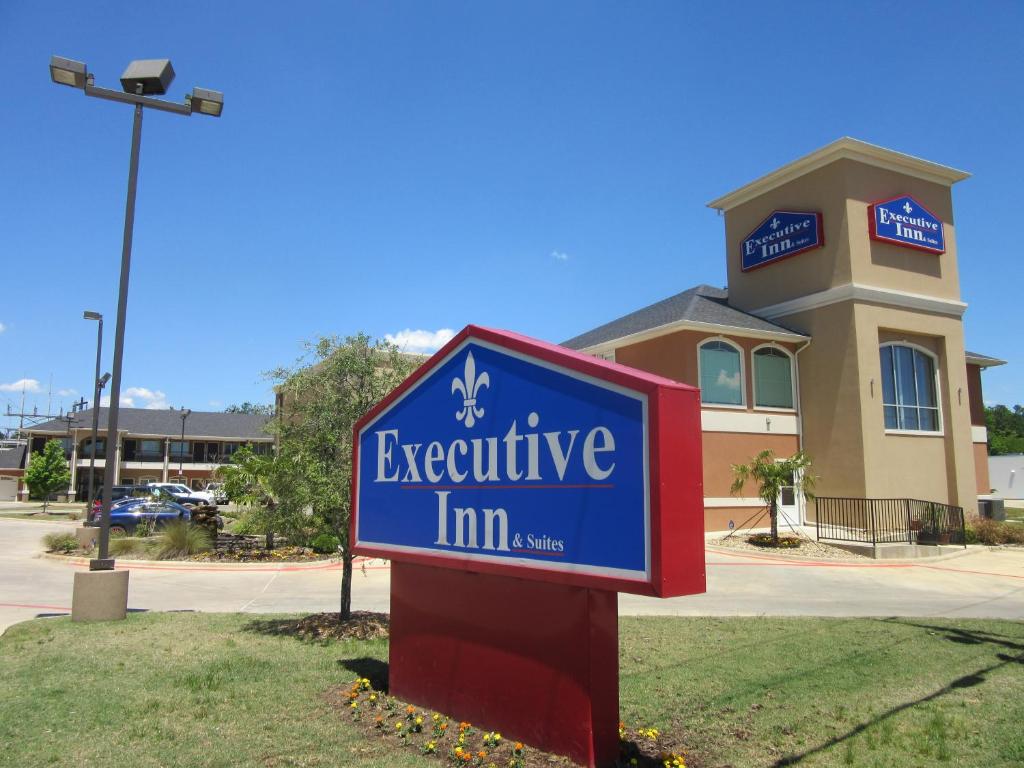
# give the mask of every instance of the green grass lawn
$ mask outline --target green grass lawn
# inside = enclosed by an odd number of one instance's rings
[[[1004,507],[1006,514],[1007,520],[1014,520],[1020,522],[1024,522],[1024,507],[1014,507],[1006,506]]]
[[[935,619],[697,619],[693,618],[623,618],[620,635],[621,717],[629,726],[651,726],[681,735],[697,765],[708,766],[1018,766],[1024,758],[1024,623]],[[334,711],[322,696],[329,687],[350,682],[371,660],[386,661],[387,641],[347,641],[317,644],[255,628],[252,615],[133,614],[123,623],[73,624],[66,618],[39,620],[11,627],[0,639],[0,766],[132,766],[441,766],[441,762],[358,735],[345,715]]]
[[[74,522],[69,516],[69,511],[54,513],[48,512],[44,514],[40,511],[31,513],[21,512],[0,512],[0,518],[6,518],[26,520],[36,520]],[[80,508],[77,512],[80,520],[84,516],[84,513]],[[39,510],[43,509],[40,505]]]

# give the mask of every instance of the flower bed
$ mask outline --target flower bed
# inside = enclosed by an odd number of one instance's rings
[[[452,765],[480,768],[543,768],[576,766],[569,758],[538,751],[496,732],[479,729],[467,722],[456,722],[444,714],[420,708],[374,689],[369,678],[356,678],[351,685],[333,688],[326,694],[329,702],[346,713],[367,738],[381,738],[397,748],[407,749]],[[619,723],[620,765],[641,768],[696,768],[696,764],[686,756],[675,740],[653,728],[629,728]]]

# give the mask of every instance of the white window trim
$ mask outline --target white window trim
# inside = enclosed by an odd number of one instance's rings
[[[751,350],[751,363],[753,398],[753,409],[759,411],[771,411],[785,413],[795,413],[797,400],[796,391],[796,368],[794,355],[784,348],[772,342],[758,345]],[[757,350],[768,348],[780,352],[790,359],[791,399],[795,406],[788,408],[780,406],[757,406],[757,395],[756,356]]]
[[[741,404],[704,402],[703,397],[703,391],[701,387],[701,406],[705,407],[743,410],[747,410],[746,389],[746,374],[743,348],[732,340],[719,335],[704,338],[697,345],[698,386],[703,381],[700,352],[703,346],[710,342],[719,341],[731,347],[738,353],[739,362]]]
[[[879,343],[879,396],[882,406],[881,414],[883,426],[885,422],[884,381],[884,373],[881,369],[881,361],[880,352],[883,347],[906,347],[911,348],[924,354],[932,360],[937,416],[937,430],[933,431],[923,430],[905,430],[884,428],[885,435],[903,436],[944,437],[944,416],[942,406],[942,396],[939,359],[935,353],[924,346],[905,340],[897,340]]]

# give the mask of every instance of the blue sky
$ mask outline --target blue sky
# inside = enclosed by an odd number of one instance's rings
[[[698,283],[725,285],[723,222],[706,202],[845,134],[974,173],[954,189],[967,347],[1010,362],[985,374],[986,401],[1024,403],[1024,341],[1019,318],[1022,283],[1017,236],[1024,165],[1021,149],[1024,5],[1017,3],[619,3],[601,2],[91,3],[0,3],[0,52],[6,104],[0,130],[0,206],[3,297],[0,301],[0,408],[20,406],[22,380],[29,380],[26,406],[45,410],[52,378],[52,410],[90,393],[96,325],[80,318],[86,308],[106,316],[104,368],[110,368],[132,110],[49,83],[50,54],[86,61],[98,84],[112,87],[130,59],[170,57],[178,75],[167,97],[179,100],[196,85],[226,92],[222,119],[145,113],[123,385],[133,405],[216,409],[241,400],[271,402],[263,371],[296,360],[302,340],[321,334],[399,334],[408,328],[427,340],[472,322],[559,341]]]

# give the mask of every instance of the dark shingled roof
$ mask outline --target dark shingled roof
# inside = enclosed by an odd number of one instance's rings
[[[19,469],[23,467],[26,447],[24,443],[19,445],[14,445],[12,448],[0,450],[0,470],[5,469]]]
[[[705,285],[700,285],[624,316],[566,341],[561,345],[573,349],[582,349],[670,324],[683,321],[723,326],[723,331],[729,328],[788,335],[798,338],[807,338],[804,335],[729,306],[727,290]]]
[[[270,416],[240,413],[208,412],[193,411],[187,418],[185,424],[185,438],[192,436],[240,440],[271,439],[263,427],[271,420]],[[118,429],[130,434],[171,436],[180,435],[182,426],[181,411],[166,409],[144,409],[123,407],[119,409]],[[70,431],[66,419],[55,419],[26,429],[26,432],[65,435]],[[92,408],[75,413],[71,429],[92,428]],[[105,430],[109,408],[101,407],[99,411],[99,430]]]

